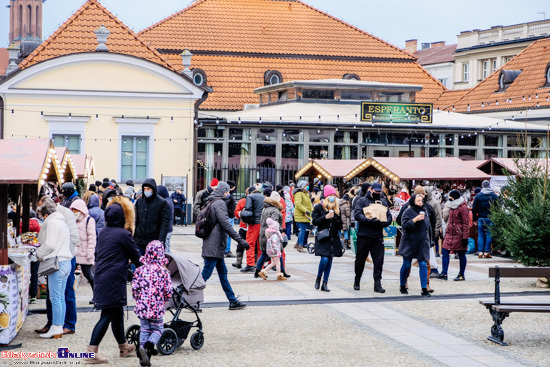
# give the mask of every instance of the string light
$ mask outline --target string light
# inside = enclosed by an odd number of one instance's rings
[[[175,117],[171,116],[171,123],[174,123],[174,118]]]
[[[11,116],[14,116],[14,109],[12,109],[11,112]]]
[[[71,119],[72,118],[72,114],[70,112],[68,115],[68,119]]]
[[[98,121],[98,114],[95,115],[95,120]]]

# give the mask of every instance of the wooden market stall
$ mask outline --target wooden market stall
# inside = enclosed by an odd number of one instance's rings
[[[322,179],[325,184],[332,184],[339,187],[343,187],[344,177],[351,171],[363,162],[365,160],[311,160],[300,169],[295,175],[296,180],[302,177],[307,176],[311,182],[315,178]]]
[[[63,147],[56,147],[56,158],[59,163],[58,168],[60,173],[61,179],[60,183],[70,182],[75,183],[77,177],[74,165],[73,160],[70,153],[67,148]]]
[[[22,221],[22,233],[28,232],[29,226],[30,206],[35,207],[40,190],[48,187],[57,185],[61,180],[52,140],[42,139],[17,139],[15,140],[0,140],[0,207],[5,209],[0,211],[0,345],[7,345],[17,334],[27,316],[30,273],[30,259],[33,252],[29,246],[21,246],[19,224]],[[13,202],[15,206],[15,216],[9,220],[6,209]]]
[[[83,187],[86,187],[93,178],[95,174],[95,168],[94,163],[92,157],[85,154],[74,154],[71,155],[73,166],[75,173],[77,181],[82,180]]]

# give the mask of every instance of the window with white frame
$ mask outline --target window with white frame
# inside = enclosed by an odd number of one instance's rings
[[[131,179],[138,182],[141,182],[147,178],[148,168],[148,157],[149,153],[148,148],[148,136],[122,136],[121,153],[121,179],[124,183],[127,180]]]
[[[486,79],[489,74],[489,60],[486,60],[482,61],[482,79]]]
[[[469,81],[469,65],[468,63],[464,63],[463,66],[463,81],[465,82]]]
[[[491,71],[492,73],[496,71],[497,69],[497,61],[498,60],[494,59],[492,61],[492,67]]]
[[[52,134],[52,139],[55,147],[66,147],[70,154],[80,154],[81,141],[81,137],[82,136],[78,135],[56,134]]]

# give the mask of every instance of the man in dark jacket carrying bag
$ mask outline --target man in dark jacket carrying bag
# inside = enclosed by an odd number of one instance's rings
[[[374,268],[373,274],[374,282],[374,291],[380,293],[386,292],[381,285],[384,256],[383,229],[391,224],[392,218],[387,200],[382,195],[382,187],[380,183],[374,183],[371,187],[371,191],[357,201],[354,207],[354,216],[359,225],[357,229],[357,252],[355,262],[355,273],[354,290],[360,290],[360,281],[365,266],[365,262],[370,251],[373,262]],[[383,222],[376,218],[368,219],[362,209],[378,201],[387,208],[386,218]]]
[[[209,197],[211,219],[215,224],[209,235],[203,239],[202,257],[204,258],[204,264],[202,276],[205,281],[209,279],[213,272],[214,268],[217,270],[221,285],[230,303],[229,310],[235,310],[243,308],[247,305],[237,299],[232,289],[227,277],[227,269],[224,260],[225,251],[227,244],[227,237],[228,235],[240,244],[247,250],[249,247],[248,243],[238,235],[229,222],[227,205],[226,201],[230,194],[230,189],[227,183],[221,181]]]
[[[240,270],[243,272],[254,272],[256,269],[256,260],[255,253],[257,249],[257,256],[259,257],[261,253],[259,245],[259,239],[261,223],[261,216],[263,209],[263,202],[265,198],[260,192],[256,190],[249,194],[246,198],[245,206],[240,215],[243,221],[248,224],[248,228],[246,240],[249,245],[249,248],[246,252],[246,260],[247,266]],[[245,217],[250,218],[245,221]]]
[[[167,236],[169,232],[169,227],[171,219],[171,214],[170,209],[166,201],[157,194],[157,187],[155,179],[147,178],[142,185],[143,196],[137,200],[135,205],[136,219],[136,225],[134,237],[136,243],[140,251],[141,255],[144,255],[147,244],[154,240],[158,240],[165,244]]]

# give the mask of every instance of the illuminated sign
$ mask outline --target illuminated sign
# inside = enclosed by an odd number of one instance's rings
[[[361,102],[361,121],[368,122],[383,122],[406,123],[432,123],[432,119],[433,105],[426,103],[402,103],[380,102]]]

